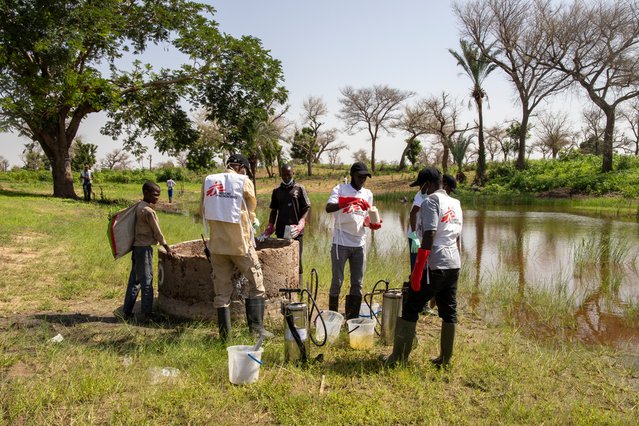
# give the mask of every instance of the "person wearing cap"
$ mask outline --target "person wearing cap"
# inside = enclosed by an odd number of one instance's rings
[[[448,174],[444,174],[443,177],[443,188],[449,196],[452,193],[456,193],[457,182],[455,178],[452,176]]]
[[[406,301],[402,310],[402,315],[397,321],[394,339],[393,352],[385,361],[391,365],[408,360],[415,336],[416,323],[419,317],[419,313],[432,297],[436,298],[442,323],[440,341],[440,355],[430,360],[436,367],[447,367],[452,356],[457,318],[456,300],[457,284],[461,265],[460,246],[463,216],[459,201],[449,196],[443,188],[441,173],[436,168],[428,167],[419,172],[424,180],[428,196],[420,208],[423,232],[420,246],[415,265],[412,272]]]
[[[311,204],[304,186],[296,182],[294,178],[294,170],[290,165],[284,164],[280,170],[281,183],[279,187],[274,189],[271,197],[269,222],[266,228],[258,237],[258,241],[263,241],[275,233],[278,238],[284,238],[286,226],[290,226],[291,230],[290,237],[299,242],[299,280],[301,288],[303,270],[302,263],[303,241],[303,237],[306,219],[310,210]]]
[[[377,224],[371,224],[368,215],[368,210],[373,204],[373,193],[364,187],[365,181],[372,176],[363,162],[356,162],[350,167],[350,183],[336,185],[330,195],[325,209],[327,213],[333,214],[335,221],[331,252],[332,274],[331,286],[329,292],[329,310],[338,311],[339,305],[339,296],[344,277],[344,268],[347,260],[349,262],[350,276],[350,291],[346,298],[346,318],[350,319],[359,317],[359,312],[362,299],[362,284],[366,261],[365,256],[366,235],[365,228],[369,227],[373,230],[381,228],[381,221]]]
[[[428,180],[427,169],[423,169],[418,175],[416,180],[409,185],[411,187],[420,187],[415,195],[409,216],[409,221],[407,234],[408,238],[411,272],[413,270],[421,242],[421,237],[422,231],[420,210],[422,204],[428,196],[427,192]],[[424,308],[423,313],[429,315],[437,315],[434,309],[437,303],[433,297]]]
[[[211,254],[212,276],[215,295],[213,303],[217,311],[219,333],[222,340],[226,342],[231,328],[230,311],[230,303],[233,290],[232,277],[235,266],[249,281],[249,296],[245,301],[247,320],[250,332],[264,334],[263,322],[265,295],[262,269],[254,245],[254,226],[259,226],[255,213],[257,202],[252,181],[248,178],[249,162],[245,157],[239,154],[231,154],[226,163],[227,169],[222,173],[211,174],[205,178],[201,195],[201,213],[210,233],[208,248]]]

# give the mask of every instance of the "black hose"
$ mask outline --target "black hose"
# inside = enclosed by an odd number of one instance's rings
[[[311,293],[307,289],[303,289],[300,294],[300,298],[305,293],[307,293],[308,301],[309,305],[313,305],[309,312],[312,312],[314,308],[318,313],[317,317],[319,317],[322,323],[324,330],[324,338],[322,343],[318,343],[313,336],[313,334],[310,329],[311,328],[310,323],[310,319],[311,315],[309,313],[309,333],[311,341],[318,347],[324,346],[327,341],[327,330],[326,325],[319,309],[316,302]]]

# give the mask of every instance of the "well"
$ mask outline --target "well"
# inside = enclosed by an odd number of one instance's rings
[[[158,302],[160,310],[172,316],[197,320],[215,320],[217,315],[213,305],[215,294],[211,278],[212,268],[204,253],[204,243],[201,239],[179,243],[170,247],[180,256],[170,260],[162,247],[158,251]],[[265,314],[278,314],[281,300],[280,288],[297,288],[299,279],[298,269],[299,244],[296,240],[268,239],[263,242],[257,242],[256,250],[262,267],[266,293]],[[231,314],[235,317],[244,316],[244,300],[248,295],[248,280],[236,269],[233,277],[234,287],[231,304]]]

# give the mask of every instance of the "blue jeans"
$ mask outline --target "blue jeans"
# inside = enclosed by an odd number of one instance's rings
[[[350,288],[349,295],[362,297],[362,285],[366,262],[365,255],[363,247],[350,247],[333,244],[331,250],[332,272],[332,277],[331,286],[329,292],[329,296],[339,296],[344,277],[344,269],[347,259],[350,267]]]
[[[141,312],[145,314],[152,312],[154,294],[152,285],[153,275],[153,248],[149,246],[141,246],[139,247],[133,247],[132,254],[132,265],[125,297],[123,309],[124,314],[131,314],[139,292],[142,291],[141,302]]]

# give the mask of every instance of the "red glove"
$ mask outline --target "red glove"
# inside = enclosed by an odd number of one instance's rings
[[[427,260],[430,253],[430,250],[419,248],[416,261],[413,270],[411,274],[410,281],[411,289],[415,292],[419,292],[421,288],[421,280],[423,275],[423,271],[426,265]]]
[[[360,199],[356,197],[339,197],[338,200],[338,207],[342,209],[347,207]]]
[[[382,226],[383,221],[381,218],[379,223],[375,224],[370,223],[370,219],[368,215],[364,220],[364,225],[365,227],[369,227],[372,230],[377,230],[381,228]]]

